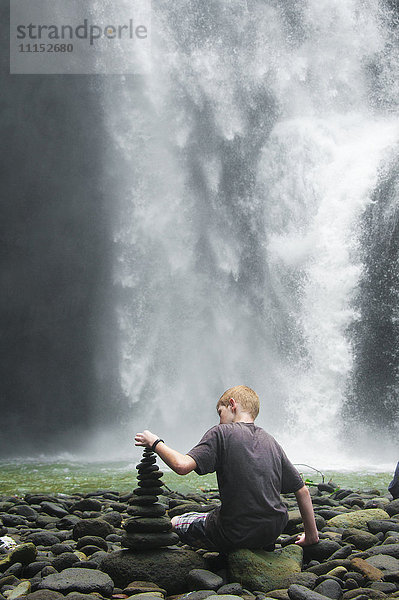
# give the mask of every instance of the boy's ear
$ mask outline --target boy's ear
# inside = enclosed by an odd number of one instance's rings
[[[236,408],[237,404],[236,406],[236,401],[232,398],[229,399],[229,404],[233,409]]]

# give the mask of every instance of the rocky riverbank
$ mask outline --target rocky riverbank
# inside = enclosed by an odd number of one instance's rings
[[[302,526],[294,495],[283,496],[289,510],[290,520],[284,533],[279,539],[274,552],[239,550],[227,556],[201,549],[195,550],[178,544],[164,547],[168,529],[168,517],[190,511],[209,511],[219,503],[218,494],[213,492],[182,495],[158,486],[147,464],[142,474],[142,481],[151,477],[151,483],[144,483],[132,493],[123,494],[110,490],[86,494],[57,495],[27,494],[23,497],[0,497],[0,536],[11,545],[13,540],[18,545],[0,556],[0,599],[28,598],[32,600],[115,598],[132,598],[143,600],[171,597],[188,600],[202,600],[214,594],[222,597],[217,600],[262,600],[269,597],[278,600],[352,600],[383,599],[399,596],[399,501],[383,496],[376,490],[357,492],[347,489],[335,489],[327,484],[311,487],[311,491],[320,537],[318,544],[302,549],[293,543]],[[158,495],[152,503],[149,518],[145,517],[146,495],[143,491],[147,484]]]

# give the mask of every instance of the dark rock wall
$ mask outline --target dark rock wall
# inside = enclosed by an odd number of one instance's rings
[[[35,450],[56,452],[72,445],[75,437],[87,432],[100,421],[108,418],[118,395],[114,367],[117,360],[113,341],[111,276],[112,254],[108,196],[102,180],[101,155],[106,140],[103,133],[99,88],[102,81],[94,76],[9,75],[8,39],[3,35],[1,59],[1,103],[0,124],[2,137],[0,169],[1,205],[0,229],[1,263],[0,327],[1,335],[0,358],[0,453],[15,455]],[[8,23],[8,7],[2,2],[1,23]]]
[[[372,203],[364,216],[363,223],[362,256],[365,266],[356,301],[356,307],[359,312],[359,319],[352,327],[351,335],[355,358],[348,403],[346,410],[347,415],[373,428],[397,430],[399,421],[399,161],[395,160],[385,172],[381,174],[380,182],[375,191]]]

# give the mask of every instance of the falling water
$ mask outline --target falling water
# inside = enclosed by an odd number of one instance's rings
[[[132,430],[144,427],[153,429],[173,445],[185,450],[197,441],[204,429],[216,422],[215,402],[226,388],[243,382],[257,390],[263,403],[258,423],[282,440],[294,462],[346,465],[342,423],[351,382],[358,374],[355,350],[366,351],[355,324],[367,322],[367,306],[359,304],[359,290],[366,273],[366,213],[375,203],[385,165],[391,164],[399,139],[399,123],[395,103],[398,96],[398,58],[394,12],[377,0],[300,0],[162,1],[153,4],[152,74],[108,82],[108,127],[112,140],[105,168],[117,201],[114,226],[116,250],[115,283],[118,290],[121,380]],[[387,419],[397,411],[397,398]]]

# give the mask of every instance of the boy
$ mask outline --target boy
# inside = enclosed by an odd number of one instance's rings
[[[208,430],[196,446],[184,455],[169,447],[154,434],[147,430],[135,436],[136,445],[152,448],[169,467],[178,474],[184,475],[194,470],[201,475],[216,471],[222,505],[209,513],[188,513],[172,519],[173,528],[184,543],[228,552],[238,548],[258,548],[273,549],[275,541],[287,524],[288,519],[287,510],[280,497],[280,493],[295,493],[304,526],[304,533],[300,535],[296,543],[302,546],[318,543],[318,534],[310,495],[299,474],[274,438],[254,423],[259,411],[259,398],[253,390],[245,386],[236,386],[228,390],[222,395],[217,404],[220,423]]]

